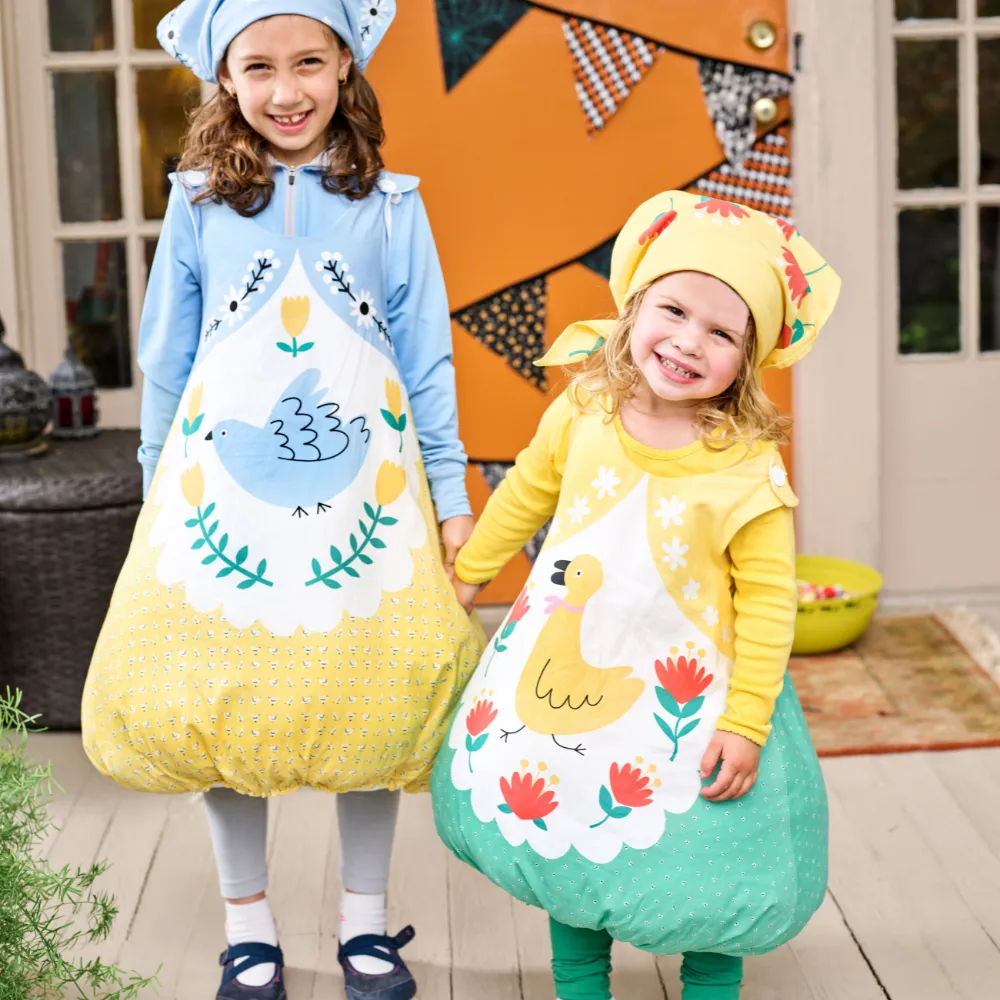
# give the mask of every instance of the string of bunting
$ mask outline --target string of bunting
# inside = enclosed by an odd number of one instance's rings
[[[533,6],[561,19],[563,32],[572,60],[575,89],[589,135],[594,135],[604,128],[669,45],[610,24],[559,14],[528,0],[436,0],[440,48],[447,90],[454,88],[521,19]],[[730,166],[742,166],[753,147],[755,134],[753,104],[761,97],[781,98],[790,92],[791,78],[780,73],[695,55],[706,108]]]
[[[545,370],[534,366],[533,361],[543,355],[549,275],[575,264],[582,264],[606,279],[610,277],[610,261],[615,236],[613,235],[575,258],[505,288],[452,313],[452,318],[470,334],[505,360],[512,369],[543,392],[547,389]],[[783,124],[756,141],[742,166],[734,166],[724,160],[686,187],[690,192],[742,204],[792,223],[791,167],[787,126]]]

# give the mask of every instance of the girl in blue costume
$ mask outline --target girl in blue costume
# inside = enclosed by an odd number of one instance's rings
[[[219,91],[196,113],[173,187],[147,290],[138,353],[144,376],[141,459],[148,496],[91,667],[83,704],[84,743],[97,768],[125,786],[154,792],[204,792],[228,923],[220,999],[283,1000],[283,960],[266,894],[267,797],[308,786],[338,793],[343,885],[339,955],[350,1000],[409,1000],[417,989],[398,952],[413,930],[386,937],[385,896],[399,791],[425,789],[446,721],[480,652],[482,635],[454,598],[448,565],[473,529],[465,488],[445,288],[416,178],[385,173],[379,149],[384,137],[378,102],[361,72],[396,12],[394,0],[186,0],[159,24],[159,39],[168,52]]]

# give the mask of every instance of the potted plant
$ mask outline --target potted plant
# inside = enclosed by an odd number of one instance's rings
[[[50,825],[47,805],[54,783],[50,765],[39,766],[27,756],[27,740],[37,718],[27,716],[20,708],[20,691],[0,696],[0,1000],[35,998],[74,1000],[131,1000],[154,981],[94,959],[75,958],[71,953],[77,945],[105,940],[118,913],[113,899],[94,888],[108,864],[100,862],[84,868],[53,870],[37,851]]]

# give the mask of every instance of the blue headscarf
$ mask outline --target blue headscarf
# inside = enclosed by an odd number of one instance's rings
[[[162,19],[157,29],[158,41],[167,52],[205,81],[217,83],[217,71],[230,44],[237,35],[257,20],[281,14],[295,14],[309,17],[327,24],[348,47],[359,69],[363,69],[388,28],[396,12],[396,0],[185,0]]]

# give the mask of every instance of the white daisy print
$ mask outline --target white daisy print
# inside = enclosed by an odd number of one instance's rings
[[[234,286],[230,286],[229,292],[220,308],[220,312],[232,327],[245,313],[249,312],[250,306],[247,300],[248,292],[244,289],[238,289]]]
[[[710,606],[706,608],[701,617],[704,622],[710,627],[713,627],[717,625],[719,621],[719,611]]]
[[[733,630],[729,627],[724,627],[722,630],[722,638],[724,642],[728,643],[732,641],[733,637]]]
[[[665,497],[660,499],[658,509],[654,512],[655,516],[661,520],[661,526],[666,530],[671,524],[679,526],[684,524],[681,514],[686,510],[686,503],[673,496],[668,501]]]
[[[597,499],[600,500],[607,496],[616,497],[616,487],[621,483],[621,479],[615,475],[615,468],[607,469],[603,466],[599,468],[597,478],[592,482],[592,486],[597,490]]]
[[[670,543],[662,542],[662,548],[665,554],[662,558],[663,563],[669,563],[669,567],[671,571],[675,571],[680,567],[686,567],[687,563],[684,557],[689,549],[689,545],[681,543],[679,538],[675,536]]]
[[[574,504],[570,509],[568,513],[572,524],[582,524],[585,517],[591,513],[589,506],[589,496],[581,497],[577,494],[574,499]]]
[[[382,26],[388,20],[387,4],[386,0],[362,0],[361,5],[361,17],[360,22],[362,27],[369,29]]]
[[[702,585],[691,577],[686,584],[681,588],[684,599],[689,601],[697,599],[701,586]]]
[[[374,298],[370,292],[362,290],[355,298],[351,310],[351,315],[356,318],[359,326],[369,330],[374,325],[375,321],[376,309],[374,303]]]

